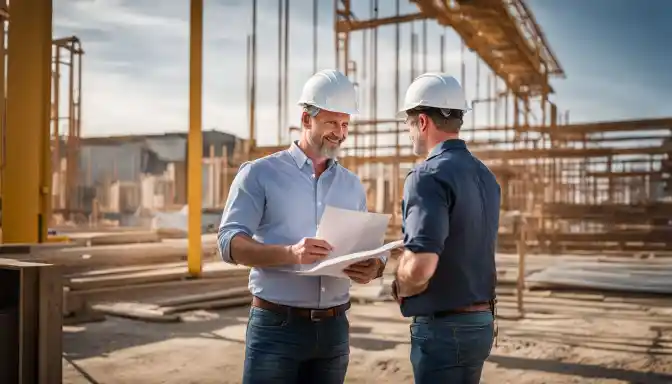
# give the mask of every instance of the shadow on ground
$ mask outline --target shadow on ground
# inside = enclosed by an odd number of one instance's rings
[[[667,384],[672,383],[672,375],[653,373],[647,373],[615,368],[610,368],[593,365],[566,363],[557,361],[538,359],[534,359],[496,355],[491,355],[488,361],[506,369],[514,369],[530,371],[537,371],[560,374],[568,374],[587,378],[621,380],[632,383],[651,384]]]
[[[409,344],[409,341],[402,341],[386,340],[372,337],[354,336],[350,336],[350,347],[361,349],[367,351],[381,351],[393,349],[398,345],[405,344]]]
[[[249,311],[249,307],[239,307],[220,311],[213,311],[218,318],[208,320],[173,323],[158,323],[133,320],[109,316],[105,321],[97,323],[91,323],[75,327],[76,331],[70,331],[66,327],[63,334],[63,348],[64,354],[68,359],[77,360],[93,357],[103,357],[115,351],[162,341],[174,338],[185,338],[202,337],[240,343],[240,341],[227,338],[213,332],[228,326],[245,324]]]

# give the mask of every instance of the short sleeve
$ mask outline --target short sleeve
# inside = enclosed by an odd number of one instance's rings
[[[413,170],[407,177],[404,186],[404,199],[402,207],[403,215],[404,247],[415,253],[429,253],[442,254],[444,247],[445,241],[449,233],[449,219],[450,195],[445,184],[439,181],[434,173],[428,170]]]

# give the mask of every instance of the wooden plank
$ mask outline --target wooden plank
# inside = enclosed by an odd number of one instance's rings
[[[186,265],[178,267],[166,268],[114,275],[86,277],[71,277],[67,283],[68,287],[73,291],[78,290],[88,290],[100,288],[112,287],[146,283],[153,282],[161,282],[185,279],[190,277]],[[231,265],[221,262],[206,264],[203,269],[202,278],[217,278],[222,277],[245,276],[249,275],[249,269],[246,267]]]
[[[251,294],[247,293],[248,294],[237,297],[231,297],[224,299],[196,302],[173,307],[163,307],[158,310],[165,315],[194,310],[218,309],[227,308],[249,304],[251,303]]]
[[[178,322],[180,319],[178,315],[172,314],[164,314],[157,309],[155,305],[149,305],[137,303],[103,303],[93,306],[93,309],[110,315],[128,318],[138,320],[143,320],[159,322]]]
[[[63,291],[61,271],[60,266],[51,265],[39,267],[39,353],[38,359],[39,369],[39,384],[60,384],[62,380],[62,356],[63,348],[62,331]]]
[[[165,268],[177,268],[186,264],[183,262],[176,262],[172,263],[151,264],[113,268],[106,268],[65,275],[64,278],[68,279],[72,278],[91,277],[111,275],[147,271]]]
[[[114,232],[108,233],[100,232],[78,233],[71,233],[67,235],[71,240],[86,246],[117,245],[123,244],[146,243],[156,243],[160,241],[159,235],[153,231],[139,231],[134,231]]]
[[[167,298],[162,300],[153,301],[158,305],[164,307],[174,307],[187,304],[198,302],[208,301],[233,297],[242,296],[250,293],[247,286],[241,286],[212,292]]]

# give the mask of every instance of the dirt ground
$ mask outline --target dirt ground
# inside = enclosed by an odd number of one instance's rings
[[[530,316],[534,319],[500,321],[500,335],[498,343],[485,367],[482,382],[491,384],[619,383],[672,383],[672,322],[667,318],[656,322],[615,318],[604,316],[569,317],[564,316]],[[64,384],[89,383],[239,383],[243,358],[247,308],[238,308],[224,311],[195,313],[190,322],[169,324],[148,323],[111,317],[104,322],[65,327],[64,344]],[[355,304],[351,311],[351,360],[346,383],[412,383],[412,373],[409,361],[408,320],[401,317],[394,303]]]

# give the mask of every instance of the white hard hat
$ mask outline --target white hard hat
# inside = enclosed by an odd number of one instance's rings
[[[358,114],[356,90],[352,82],[342,73],[336,70],[329,69],[320,71],[315,74],[308,80],[304,86],[298,105],[307,106],[313,106],[323,110],[344,113],[352,115]]]
[[[443,109],[449,109],[466,111],[470,110],[463,90],[459,82],[453,77],[449,75],[441,73],[426,73],[419,76],[411,83],[406,92],[403,107],[397,114],[398,119],[406,117],[406,111],[422,106]]]

